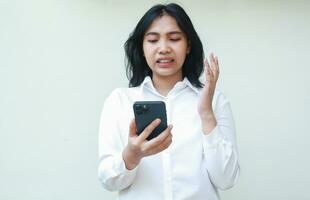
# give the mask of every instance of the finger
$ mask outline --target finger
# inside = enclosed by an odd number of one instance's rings
[[[216,62],[214,57],[214,53],[211,53],[210,55],[210,59],[211,67],[210,67],[213,73],[214,73],[214,72],[216,69]]]
[[[210,66],[208,66],[206,67],[207,79],[208,81],[212,81],[214,76],[214,75],[212,71]]]
[[[129,137],[137,137],[136,125],[135,120],[136,119],[132,119],[129,126]]]
[[[169,134],[171,135],[167,135],[169,136],[165,138],[165,140],[158,145],[153,148],[149,149],[150,150],[146,153],[149,155],[151,155],[156,154],[166,149],[171,145],[172,141],[172,134]]]
[[[215,68],[218,73],[219,71],[219,65],[218,56],[214,56],[215,64]]]
[[[160,124],[161,120],[160,119],[156,119],[150,123],[143,131],[140,135],[139,138],[140,136],[141,141],[147,140],[146,139],[159,124]]]
[[[218,57],[216,56],[214,56],[215,67],[214,72],[215,81],[217,81],[219,76],[219,72],[220,74],[219,69],[219,64]]]
[[[212,64],[212,68],[211,68],[213,76],[214,79],[212,79],[216,82],[217,82],[219,75],[219,68],[218,61],[218,57],[214,55],[214,54],[213,52],[210,56],[210,58],[212,61],[211,60]]]
[[[168,137],[169,137],[170,134],[172,138],[172,136],[171,131],[173,127],[172,125],[169,125],[160,135],[155,138],[154,138],[147,143],[149,144],[147,144],[150,149],[155,147],[159,145]]]
[[[205,72],[206,80],[209,81],[210,81],[210,80],[212,77],[212,73],[210,67],[210,65],[207,58],[205,60]]]
[[[205,58],[204,62],[205,66],[209,66],[209,63],[207,58]]]
[[[219,65],[218,56],[215,56],[215,63],[218,70]]]

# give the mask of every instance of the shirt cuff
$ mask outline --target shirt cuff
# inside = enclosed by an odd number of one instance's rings
[[[216,127],[207,135],[206,136],[203,132],[202,134],[203,140],[203,148],[205,149],[216,148],[218,145],[223,139],[223,138],[219,129],[218,126],[214,126]]]
[[[116,169],[115,169],[118,173],[119,174],[122,176],[130,176],[135,174],[137,170],[139,165],[137,165],[134,169],[130,170],[127,169],[125,165],[125,163],[123,159],[122,154],[119,154],[117,157]]]

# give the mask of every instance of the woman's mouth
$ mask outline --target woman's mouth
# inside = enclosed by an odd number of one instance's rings
[[[161,67],[165,67],[169,66],[174,63],[174,59],[159,59],[155,62]]]

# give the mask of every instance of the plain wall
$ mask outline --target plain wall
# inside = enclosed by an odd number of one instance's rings
[[[115,199],[116,194],[105,191],[101,186],[97,178],[97,142],[100,113],[105,98],[115,87],[126,87],[128,82],[125,75],[123,45],[128,36],[147,9],[156,3],[164,1],[86,0],[0,0],[0,200],[43,200],[66,199],[82,200],[89,199]],[[309,121],[310,105],[310,52],[310,3],[306,1],[236,1],[229,0],[188,1],[178,1],[186,10],[203,42],[206,54],[213,51],[219,56],[221,73],[218,86],[230,99],[236,122],[241,169],[241,175],[236,187],[221,193],[224,200],[290,200],[294,199],[303,200],[310,199],[308,187],[310,178],[310,142],[310,125]]]

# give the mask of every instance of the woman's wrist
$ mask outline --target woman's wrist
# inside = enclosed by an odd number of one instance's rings
[[[215,116],[213,112],[214,111],[210,111],[210,112],[201,113],[200,117],[201,117],[203,133],[207,135],[216,127],[217,123]]]
[[[123,151],[122,155],[125,165],[128,170],[131,170],[135,168],[139,163],[141,159],[137,154],[138,153],[135,153],[128,148],[128,145]]]

